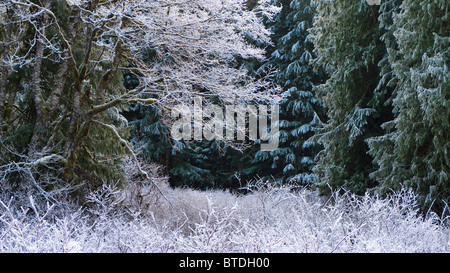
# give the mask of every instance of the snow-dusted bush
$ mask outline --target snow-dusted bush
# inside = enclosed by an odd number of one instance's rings
[[[189,189],[172,189],[161,181],[141,197],[139,204],[131,202],[126,187],[121,189],[109,185],[89,195],[87,204],[83,209],[71,204],[50,204],[22,193],[14,196],[5,192],[0,196],[0,252],[7,252],[448,252],[450,248],[448,219],[429,212],[425,217],[418,213],[415,203],[415,195],[405,190],[386,199],[370,196],[358,197],[347,193],[343,194],[334,193],[330,198],[323,198],[308,190],[294,190],[288,186],[278,187],[259,182],[249,187],[249,194],[240,196],[222,191],[201,192]]]

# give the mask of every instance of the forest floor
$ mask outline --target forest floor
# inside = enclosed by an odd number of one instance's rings
[[[414,194],[404,191],[385,199],[370,196],[358,197],[348,194],[334,194],[328,198],[320,197],[314,192],[306,190],[293,190],[288,187],[274,187],[268,184],[258,183],[248,188],[249,194],[238,195],[223,191],[210,191],[202,192],[190,189],[172,189],[165,183],[159,183],[157,189],[154,185],[147,188],[137,183],[124,189],[107,186],[87,196],[88,206],[81,207],[70,202],[50,203],[27,194],[2,192],[0,198],[0,252],[197,252],[262,252],[266,253],[285,252],[450,252],[448,219],[429,212],[425,217],[418,213]]]

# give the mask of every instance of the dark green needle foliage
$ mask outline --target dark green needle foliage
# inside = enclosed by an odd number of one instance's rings
[[[433,205],[433,209],[442,210],[449,201],[450,191],[450,182],[449,178],[450,166],[450,93],[449,72],[450,48],[449,1],[388,1],[385,5],[386,9],[395,7],[397,12],[389,22],[390,39],[395,38],[395,47],[387,42],[390,63],[395,83],[395,89],[390,99],[393,107],[394,118],[383,125],[385,134],[369,141],[371,152],[380,168],[370,175],[382,183],[380,191],[385,192],[392,189],[399,190],[400,184],[413,189],[420,195],[420,201],[427,209]]]
[[[308,30],[312,25],[315,9],[314,1],[284,0],[273,3],[282,7],[281,11],[269,25],[273,33],[272,39],[275,45],[271,49],[268,64],[274,66],[279,70],[274,79],[283,89],[282,100],[280,104],[280,147],[274,151],[260,151],[256,145],[251,167],[240,173],[247,175],[252,174],[267,179],[274,179],[281,183],[295,183],[299,185],[308,185],[316,181],[316,177],[312,170],[315,163],[314,157],[321,149],[321,145],[313,141],[307,141],[314,133],[314,128],[320,128],[325,117],[325,112],[322,104],[316,97],[312,90],[313,84],[321,82],[325,77],[324,73],[313,71],[310,61],[314,57],[312,37]]]
[[[369,174],[374,171],[376,167],[371,156],[367,154],[368,150],[366,140],[381,133],[380,125],[386,117],[382,113],[386,111],[384,89],[378,86],[380,69],[378,65],[386,51],[383,43],[380,39],[382,32],[378,25],[378,6],[368,6],[365,1],[355,0],[346,0],[342,1],[316,1],[318,13],[312,31],[317,56],[314,60],[314,65],[318,67],[324,67],[329,76],[328,80],[323,84],[316,85],[314,89],[327,107],[328,122],[315,138],[323,144],[325,149],[320,155],[315,171],[319,178],[316,184],[323,192],[327,192],[329,188],[336,189],[343,188],[361,194],[377,185],[376,181],[370,178]]]

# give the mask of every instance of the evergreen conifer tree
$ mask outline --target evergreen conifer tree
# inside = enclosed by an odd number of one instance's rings
[[[442,209],[444,205],[443,201],[448,202],[450,194],[449,178],[450,166],[449,154],[450,146],[450,86],[449,82],[450,32],[448,13],[449,1],[416,1],[406,0],[397,5],[400,9],[393,17],[391,30],[397,44],[395,49],[389,51],[389,56],[395,79],[396,87],[392,96],[392,102],[395,118],[383,125],[386,133],[382,136],[370,140],[371,153],[375,158],[375,162],[381,167],[371,175],[381,183],[381,191],[385,192],[391,189],[397,189],[402,185],[414,189],[421,197],[421,203],[427,208],[435,202],[435,209]]]
[[[317,58],[313,61],[315,66],[320,66],[325,68],[330,77],[325,84],[317,85],[314,89],[327,107],[329,121],[324,127],[314,138],[323,143],[325,149],[319,156],[318,163],[314,170],[318,177],[317,187],[326,193],[330,188],[335,189],[344,188],[360,194],[377,185],[375,180],[369,178],[369,174],[375,170],[376,165],[372,163],[373,159],[368,153],[367,139],[381,134],[380,125],[388,118],[381,113],[390,113],[385,104],[386,96],[382,93],[386,91],[379,83],[379,64],[386,52],[385,46],[380,38],[384,30],[379,28],[378,15],[379,6],[369,5],[365,1],[355,0],[345,0],[341,1],[316,1],[318,14],[311,31],[314,36],[315,51]]]
[[[309,62],[313,57],[313,47],[312,38],[308,30],[312,25],[315,9],[315,1],[287,0],[281,0],[273,3],[282,7],[281,12],[275,17],[273,22],[269,22],[273,34],[272,39],[275,46],[269,51],[271,55],[268,64],[275,66],[279,71],[274,80],[284,88],[283,98],[280,104],[280,147],[273,151],[257,151],[257,145],[251,167],[240,173],[246,175],[253,174],[265,178],[274,178],[281,183],[290,182],[302,185],[310,184],[317,179],[311,171],[315,163],[314,158],[321,148],[317,142],[307,141],[313,134],[314,127],[321,127],[325,115],[323,106],[312,91],[313,84],[324,80],[323,73],[314,72]]]

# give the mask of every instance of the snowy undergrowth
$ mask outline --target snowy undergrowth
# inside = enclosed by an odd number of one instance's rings
[[[405,190],[386,199],[367,196],[358,198],[350,194],[333,194],[329,199],[319,198],[315,193],[306,190],[294,191],[288,187],[277,188],[267,184],[258,183],[249,188],[250,194],[240,196],[220,191],[201,192],[188,189],[172,189],[162,182],[159,186],[146,188],[137,183],[121,190],[109,185],[89,195],[89,205],[83,208],[63,202],[52,205],[23,193],[10,194],[3,192],[0,197],[0,252],[450,252],[448,220],[431,213],[424,217],[419,215],[415,205],[415,196]]]

